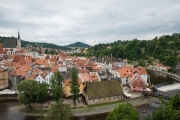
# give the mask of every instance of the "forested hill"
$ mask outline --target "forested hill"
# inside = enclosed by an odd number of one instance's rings
[[[70,50],[71,48],[64,46],[59,46],[55,44],[49,43],[44,43],[36,42],[32,42],[21,40],[21,46],[24,47],[28,45],[37,46],[45,48],[61,49],[64,50]],[[12,37],[1,37],[0,35],[0,43],[3,43],[6,38],[11,38],[16,39],[18,38]]]
[[[68,45],[67,46],[67,47],[74,48],[78,47],[79,48],[90,48],[91,46],[87,44],[85,44],[81,42],[76,42],[76,43]]]
[[[175,33],[171,35],[164,35],[158,38],[158,37],[153,38],[155,39],[149,40],[138,40],[136,39],[123,41],[119,40],[114,42],[114,43],[103,44],[99,44],[92,47],[88,50],[88,56],[102,56],[100,57],[106,56],[110,56],[112,52],[112,56],[119,58],[125,59],[126,58],[129,60],[134,61],[142,59],[142,60],[146,60],[151,64],[153,60],[158,59],[164,64],[173,67],[175,67],[180,59],[180,33]]]

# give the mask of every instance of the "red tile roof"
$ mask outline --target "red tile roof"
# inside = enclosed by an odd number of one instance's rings
[[[146,85],[141,77],[141,75],[137,73],[136,75],[135,73],[135,77],[131,80],[131,86],[136,86],[143,87],[147,87],[147,85]]]

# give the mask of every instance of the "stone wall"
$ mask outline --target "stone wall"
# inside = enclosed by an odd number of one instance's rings
[[[97,104],[110,102],[122,100],[123,99],[123,95],[119,95],[121,96],[115,96],[111,97],[101,98],[97,99],[87,100],[87,104],[90,105]]]

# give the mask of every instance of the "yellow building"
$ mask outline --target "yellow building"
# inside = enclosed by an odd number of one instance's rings
[[[8,71],[3,71],[1,68],[0,71],[0,89],[4,89],[8,87],[9,83],[8,85]]]
[[[65,97],[67,97],[71,96],[71,91],[70,93],[71,89],[71,79],[66,79],[65,82],[64,87],[64,91]],[[79,94],[82,94],[83,92],[83,84],[81,79],[79,77],[78,80],[80,86],[79,87],[80,91]]]

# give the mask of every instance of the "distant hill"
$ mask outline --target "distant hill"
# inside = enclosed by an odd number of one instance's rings
[[[91,46],[87,44],[85,44],[81,42],[75,42],[77,43],[67,45],[66,47],[74,48],[78,47],[79,48],[90,48]]]
[[[39,46],[45,48],[61,49],[64,50],[70,50],[71,48],[64,46],[59,46],[55,44],[49,43],[45,43],[35,42],[31,42],[23,40],[21,40],[21,46],[24,47],[28,45],[37,46]],[[14,37],[1,37],[0,35],[0,43],[3,43],[6,38],[12,38],[17,39]]]

